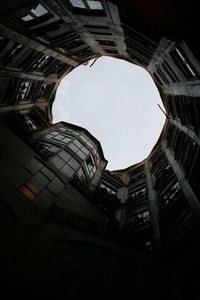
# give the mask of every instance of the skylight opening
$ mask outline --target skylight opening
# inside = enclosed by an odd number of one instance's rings
[[[94,59],[86,65],[78,67],[63,79],[58,88],[55,101],[53,107],[53,123],[63,121],[84,127],[100,141],[104,152],[105,157],[108,161],[108,170],[123,169],[141,161],[148,156],[159,138],[161,132],[166,118],[163,112],[159,109],[158,104],[164,109],[159,93],[153,80],[147,71],[142,68],[122,60],[108,57],[101,57],[90,67]]]

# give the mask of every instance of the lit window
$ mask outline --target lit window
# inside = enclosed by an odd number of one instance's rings
[[[73,6],[74,7],[78,8],[82,8],[85,9],[86,8],[82,0],[70,0],[70,1]]]
[[[102,10],[103,9],[102,5],[100,1],[92,1],[88,0],[87,2],[90,8],[90,9],[95,10]]]
[[[31,191],[33,190],[30,190],[27,186],[23,185],[22,187],[21,185],[20,192],[24,194],[25,197],[31,200],[33,200],[36,196],[36,194]]]
[[[45,187],[48,183],[49,181],[40,171],[34,175],[27,183],[26,181],[26,186],[35,194],[39,194]]]

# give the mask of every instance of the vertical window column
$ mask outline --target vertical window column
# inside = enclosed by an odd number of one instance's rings
[[[184,173],[182,169],[175,158],[170,149],[166,147],[166,141],[164,142],[162,142],[162,150],[165,154],[169,163],[171,166],[182,188],[182,190],[186,199],[187,199],[189,205],[193,213],[195,220],[198,225],[200,225],[200,221],[199,217],[200,213],[200,202],[198,198],[196,196],[188,181],[186,179]]]

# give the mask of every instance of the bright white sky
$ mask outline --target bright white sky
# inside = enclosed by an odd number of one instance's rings
[[[91,68],[89,66],[92,62],[91,60],[87,66],[82,65],[74,70],[63,79],[57,91],[56,98],[53,107],[53,123],[64,121],[84,127],[100,141],[104,152],[105,157],[108,161],[107,169],[112,170],[122,169],[139,162],[147,157],[158,139],[164,124],[165,118],[164,114],[158,107],[158,103],[163,107],[158,91],[150,75],[142,68],[121,60],[108,57],[100,57]]]

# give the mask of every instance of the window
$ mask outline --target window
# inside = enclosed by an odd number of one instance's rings
[[[82,0],[70,0],[70,1],[73,6],[74,7],[78,8],[82,8],[85,9],[86,7]]]
[[[101,183],[100,188],[106,190],[107,193],[111,195],[116,195],[117,193],[117,192],[114,188],[104,184],[105,183]]]
[[[186,66],[190,72],[192,76],[195,76],[195,74],[190,65],[188,64],[183,56],[180,51],[176,48],[176,51],[181,59],[182,59],[183,63],[185,63]]]
[[[127,223],[130,224],[130,223],[135,225],[136,227],[138,226],[142,226],[148,224],[150,222],[150,218],[149,211],[143,211],[143,212],[136,214],[130,218],[129,218]]]
[[[50,91],[51,85],[49,84],[43,83],[40,88],[37,95],[37,98],[46,97]]]
[[[49,182],[49,181],[44,174],[43,175],[40,171],[34,175],[26,184],[26,185],[33,193],[38,194],[42,191]]]
[[[58,129],[61,130],[65,132],[69,132],[69,134],[72,134],[78,136],[81,134],[76,130],[69,129],[69,128],[62,127]]]
[[[91,9],[98,10],[102,10],[103,9],[102,5],[100,1],[92,1],[88,0],[87,2],[90,8]]]
[[[105,11],[104,13],[103,5],[101,1],[93,0],[68,0],[69,6],[70,4],[71,8],[75,14],[89,15],[94,16],[105,16]]]
[[[73,7],[78,8],[84,9],[99,10],[103,10],[103,9],[102,5],[100,1],[84,0],[70,0],[70,4],[71,3]]]
[[[27,22],[42,16],[48,13],[48,11],[40,4],[38,4],[35,9],[31,9],[29,14],[28,14],[21,18],[23,21]]]
[[[79,169],[80,165],[80,163],[69,153],[65,150],[62,150],[60,153],[50,160],[57,169],[59,169],[62,174],[65,175],[70,178],[71,177],[73,176],[75,172]]]
[[[96,144],[84,134],[83,133],[80,137],[81,140],[85,143],[92,149],[94,149],[95,145]]]
[[[90,155],[86,161],[85,166],[86,164],[86,169],[90,178],[92,178],[94,175],[96,171],[96,168],[93,160],[91,156]]]
[[[172,200],[174,199],[176,194],[180,192],[181,188],[180,184],[177,182],[169,188],[162,196],[162,205],[164,206],[168,205],[171,201]]]
[[[35,16],[39,17],[49,12],[40,4],[34,9],[31,9],[31,11]]]
[[[7,62],[11,67],[13,62],[14,65],[15,62],[14,57],[18,55],[22,50],[23,48],[24,50],[24,46],[20,43],[16,43],[8,50],[10,51],[6,52],[5,58]]]
[[[170,52],[170,55],[180,71],[181,71],[185,78],[188,80],[194,79],[195,76],[196,78],[196,75],[191,65],[184,57],[181,50],[177,48],[176,48]]]
[[[77,175],[80,181],[85,184],[87,183],[86,177],[82,168],[81,167],[77,173]]]
[[[98,148],[97,150],[95,147],[94,152],[97,162],[98,165],[100,161],[100,157],[99,155]]]
[[[35,71],[40,71],[40,68],[48,61],[49,57],[49,55],[41,55],[35,62],[32,67],[32,71],[37,70]]]
[[[83,160],[87,157],[90,152],[89,151],[84,145],[77,140],[74,140],[73,142],[69,144],[69,148],[74,152]]]
[[[49,183],[55,176],[51,171],[36,159],[34,158],[25,165],[24,166],[19,168],[13,175],[11,179],[12,181],[16,181],[17,185],[18,187],[19,185],[19,191],[27,198],[31,200],[35,199],[42,191],[46,189],[46,188]]]
[[[33,120],[31,120],[29,116],[25,115],[24,118],[25,116],[25,120],[28,127],[30,131],[32,131],[38,128],[37,127],[34,123]]]
[[[129,191],[129,197],[132,197],[132,199],[136,199],[144,195],[145,193],[146,195],[146,188],[140,188],[142,189],[138,190]]]
[[[57,131],[52,131],[52,132],[46,135],[45,138],[50,139],[61,142],[61,143],[66,144],[67,144],[73,140],[73,138],[61,133]]]
[[[26,15],[25,17],[22,17],[22,20],[27,22],[28,21],[32,20],[34,18],[30,15]]]
[[[50,143],[44,141],[38,140],[34,142],[33,147],[37,150],[38,150],[40,154],[41,154],[43,158],[48,158],[60,150],[60,148]]]
[[[19,189],[22,194],[24,194],[25,197],[31,200],[32,200],[36,197],[36,193],[35,193],[25,185],[21,186],[23,187],[19,187],[21,188]]]
[[[26,97],[27,99],[28,93],[31,87],[31,83],[27,81],[23,82],[21,83],[23,84],[21,84],[17,94],[16,98],[18,101],[23,100],[25,100]]]

